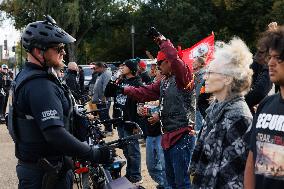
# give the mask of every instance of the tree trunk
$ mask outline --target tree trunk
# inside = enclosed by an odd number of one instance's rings
[[[72,44],[68,44],[67,47],[67,53],[66,57],[68,62],[76,62],[76,57],[77,45],[74,43],[70,43]]]

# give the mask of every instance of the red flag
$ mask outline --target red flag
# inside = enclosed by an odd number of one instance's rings
[[[205,55],[206,64],[207,64],[212,60],[214,49],[214,33],[212,32],[213,33],[209,36],[200,41],[191,47],[182,51],[182,59],[185,63],[189,65],[190,69],[192,69],[192,64],[195,58],[198,57]]]

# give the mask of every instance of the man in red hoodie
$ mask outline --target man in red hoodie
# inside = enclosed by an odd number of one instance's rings
[[[170,41],[161,34],[153,37],[154,41],[161,47],[157,57],[157,62],[162,75],[166,75],[163,79],[152,84],[140,87],[128,87],[120,88],[113,84],[109,86],[109,91],[121,92],[140,102],[144,102],[156,100],[160,100],[160,115],[157,114],[156,121],[161,120],[163,133],[162,138],[162,146],[164,151],[166,171],[166,174],[169,185],[174,189],[186,189],[190,188],[190,181],[187,172],[195,142],[195,138],[192,133],[193,128],[189,124],[188,111],[191,105],[191,89],[189,89],[191,84],[192,74],[185,63],[179,57],[176,49],[175,49]]]

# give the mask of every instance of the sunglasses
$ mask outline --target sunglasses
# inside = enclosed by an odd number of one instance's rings
[[[50,47],[55,50],[56,50],[58,54],[60,54],[64,52],[64,50],[65,46],[63,45],[59,45],[61,46]]]
[[[164,62],[167,60],[165,59],[163,60],[157,61],[157,65],[159,66]]]

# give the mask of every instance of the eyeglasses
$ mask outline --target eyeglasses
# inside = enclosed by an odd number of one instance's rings
[[[204,75],[205,78],[207,78],[212,74],[217,74],[227,76],[229,75],[224,73],[211,71],[209,70],[205,70]]]
[[[64,52],[65,52],[64,49],[65,46],[63,45],[59,45],[61,46],[50,47],[55,50],[56,50],[58,54],[60,54]]]

